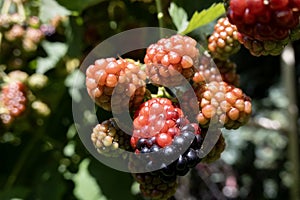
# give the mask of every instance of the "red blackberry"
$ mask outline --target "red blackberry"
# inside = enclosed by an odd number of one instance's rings
[[[229,18],[220,18],[215,25],[213,34],[209,37],[208,42],[208,49],[213,57],[222,60],[227,60],[229,56],[237,52],[240,48],[240,44],[238,40],[238,32],[236,26],[231,24],[228,19]]]
[[[148,48],[145,56],[144,61],[146,65],[146,73],[149,77],[151,82],[155,84],[162,85],[179,85],[183,80],[182,74],[186,79],[191,79],[194,73],[194,63],[196,59],[199,55],[199,52],[196,46],[197,42],[193,39],[187,36],[177,35],[173,35],[172,37],[160,39],[157,43],[151,44]]]
[[[236,25],[239,32],[253,39],[261,41],[276,41],[285,39],[290,33],[291,29],[295,28],[299,23],[299,14],[300,6],[292,0],[284,0],[280,1],[272,0],[230,0],[227,16],[232,24]]]
[[[140,173],[136,174],[133,174],[134,179],[140,184],[140,190],[143,197],[148,199],[159,200],[166,200],[173,196],[175,194],[177,187],[177,181],[176,176],[172,177],[170,180],[166,181],[162,180],[160,176],[160,175],[153,174],[149,173]]]
[[[202,85],[195,86],[195,92],[198,98],[200,111],[198,115],[197,114],[197,119],[201,127],[208,127],[210,122],[217,123],[211,119],[216,120],[222,124],[225,128],[230,129],[236,129],[245,124],[248,120],[251,114],[251,102],[250,98],[245,95],[241,89],[237,88],[232,85],[229,85],[225,82],[213,82]]]
[[[225,149],[226,145],[225,140],[222,134],[220,130],[217,131],[220,131],[219,135],[220,134],[219,138],[217,142],[211,150],[201,161],[203,163],[210,163],[215,161],[219,159],[221,155],[221,154]]]
[[[86,82],[87,90],[90,96],[99,106],[108,111],[111,111],[111,106],[114,106],[115,110],[121,111],[128,108],[128,101],[129,103],[129,108],[134,108],[138,106],[143,100],[144,95],[146,91],[145,85],[146,75],[140,68],[139,64],[134,62],[123,59],[108,58],[96,60],[94,64],[89,66],[86,71]],[[111,105],[111,97],[114,91],[115,93],[115,99],[114,105]]]
[[[111,119],[105,121],[95,126],[91,135],[91,139],[95,147],[100,154],[110,157],[117,157],[121,155],[123,151],[129,151],[131,150],[130,141],[130,135],[128,135],[120,129],[117,125],[115,120],[111,118]]]
[[[8,124],[12,122],[14,118],[18,117],[25,111],[27,98],[26,97],[25,85],[22,83],[18,81],[13,81],[4,86],[3,87],[0,95],[0,99],[1,105],[3,112],[0,113],[2,121],[4,124]]]

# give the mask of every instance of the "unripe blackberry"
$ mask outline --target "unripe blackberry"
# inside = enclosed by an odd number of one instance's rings
[[[33,110],[37,113],[37,115],[44,117],[46,117],[50,115],[51,111],[48,105],[41,101],[37,100],[33,102],[32,102],[31,106]]]
[[[139,173],[137,174],[133,174],[134,179],[140,184],[140,190],[143,197],[147,199],[160,200],[166,200],[173,196],[175,194],[177,187],[177,181],[176,176],[172,177],[169,181],[165,181],[160,177],[162,176],[154,174],[148,173]]]
[[[143,100],[146,89],[145,84],[146,76],[145,72],[141,70],[140,66],[138,63],[123,59],[116,60],[115,58],[108,58],[96,60],[94,64],[89,66],[86,71],[86,84],[88,92],[91,98],[101,107],[106,110],[111,111],[111,106],[113,106],[116,111],[128,110],[128,103],[130,109],[134,109],[140,105]],[[111,105],[111,97],[114,91],[115,92],[114,105]]]
[[[110,119],[105,121],[95,126],[91,135],[91,139],[95,147],[100,154],[110,157],[119,157],[124,151],[128,151],[131,150],[130,141],[130,135],[128,135],[124,132],[117,126],[116,121],[112,118]]]
[[[26,97],[25,85],[22,83],[18,81],[13,81],[4,86],[3,87],[1,91],[0,98],[0,99],[2,110],[5,110],[5,112],[2,112],[1,115],[2,122],[5,124],[12,122],[14,118],[18,117],[25,111],[26,107],[27,98]]]
[[[199,52],[196,46],[197,42],[193,39],[187,36],[174,35],[169,38],[165,38],[161,39],[156,43],[151,45],[147,48],[146,55],[144,59],[146,66],[146,73],[149,77],[150,81],[155,84],[162,85],[170,85],[168,86],[176,85],[180,85],[184,78],[188,79],[188,80],[192,78],[194,73],[194,65],[196,60],[199,56]]]
[[[194,84],[204,84],[210,82],[215,81],[219,82],[222,81],[222,77],[217,67],[212,63],[212,59],[210,55],[204,55],[199,59],[199,63],[196,69],[192,79]]]
[[[29,87],[34,90],[39,90],[45,87],[48,83],[48,77],[45,75],[44,74],[34,73],[35,74],[30,75],[27,81]]]
[[[198,115],[197,114],[197,119],[201,127],[208,127],[211,122],[215,124],[219,123],[228,129],[236,129],[243,125],[247,122],[251,115],[252,108],[251,107],[251,102],[250,98],[243,93],[241,89],[237,88],[232,85],[229,85],[225,82],[211,82],[204,85],[199,85],[195,87],[195,92],[198,98],[200,111]],[[210,121],[213,119],[215,121]]]
[[[13,25],[11,29],[4,33],[6,34],[4,35],[6,40],[11,41],[11,42],[14,41],[18,39],[20,39],[24,36],[25,32],[24,28],[20,25],[18,24],[14,24],[16,25]]]
[[[225,140],[221,132],[219,138],[217,142],[212,149],[201,161],[203,163],[211,163],[219,159],[221,155],[221,154],[225,149],[226,145]]]
[[[286,39],[278,41],[267,40],[263,41],[256,40],[244,35],[241,35],[239,40],[244,46],[244,47],[248,49],[250,53],[254,56],[264,56],[271,55],[273,56],[280,55],[283,50],[285,47],[289,42],[289,38],[287,37]]]
[[[227,60],[229,56],[237,52],[240,48],[240,44],[238,40],[238,32],[236,26],[231,24],[228,19],[229,18],[220,18],[215,25],[213,34],[209,37],[208,42],[208,49],[213,57],[222,60]]]
[[[19,70],[16,70],[12,71],[8,73],[8,77],[14,81],[18,81],[24,83],[26,82],[28,78],[28,74],[25,72]]]

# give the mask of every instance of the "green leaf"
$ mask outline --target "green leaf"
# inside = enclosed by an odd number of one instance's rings
[[[73,11],[76,11],[80,12],[89,7],[97,4],[101,2],[107,1],[105,0],[71,0],[73,1],[67,0],[57,0],[59,4],[60,4],[66,8]]]
[[[74,193],[75,196],[79,199],[86,200],[84,199],[93,200],[105,200],[107,199],[104,195],[103,197],[101,190],[98,186],[97,182],[94,177],[92,177],[88,170],[88,166],[90,162],[90,160],[89,159],[85,159],[80,164],[78,173],[72,178],[75,184]]]
[[[36,72],[39,73],[43,74],[47,72],[48,70],[53,69],[62,57],[66,54],[67,50],[67,46],[65,43],[55,42],[50,42],[44,41],[42,44],[42,46],[45,50],[48,56],[47,58],[41,57],[37,58],[37,67]]]
[[[41,21],[46,22],[52,19],[56,16],[66,16],[71,14],[71,12],[67,9],[60,5],[54,0],[41,0],[40,8],[39,17],[41,20]]]
[[[200,13],[196,11],[193,15],[188,25],[185,30],[180,33],[183,34],[187,34],[198,28],[211,22],[217,18],[225,13],[225,9],[223,3],[219,3],[217,4],[213,4],[209,9],[205,9],[200,12]]]
[[[81,95],[80,90],[81,89],[85,86],[85,75],[78,69],[77,69],[69,75],[68,76],[65,81],[65,84],[68,88],[69,86],[69,93],[73,99],[74,101],[78,102],[82,99]]]
[[[179,32],[183,32],[181,31],[185,30],[188,25],[188,16],[184,9],[180,7],[179,7],[174,3],[172,2],[168,10],[173,22],[176,27],[178,31]]]

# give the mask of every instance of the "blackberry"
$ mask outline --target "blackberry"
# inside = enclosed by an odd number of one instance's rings
[[[148,198],[155,200],[166,200],[173,196],[175,194],[177,187],[177,181],[176,176],[174,176],[167,181],[165,180],[159,175],[148,173],[140,173],[136,174],[133,174],[134,179],[140,184],[140,190],[143,197],[147,199]]]
[[[220,18],[214,27],[214,31],[208,40],[208,49],[213,57],[222,60],[227,60],[229,56],[237,52],[240,48],[240,44],[238,40],[238,32],[236,26],[231,24],[228,19],[229,18]]]
[[[200,111],[198,115],[197,114],[197,119],[201,127],[207,128],[210,122],[215,124],[219,123],[223,125],[226,129],[236,129],[243,125],[247,122],[251,115],[251,99],[244,94],[242,90],[232,85],[230,85],[225,82],[211,82],[206,84],[194,86],[196,94],[198,98]]]
[[[91,135],[91,139],[95,147],[100,154],[110,157],[117,157],[121,155],[123,151],[129,151],[131,150],[130,141],[130,135],[128,135],[124,132],[117,126],[116,122],[112,117],[111,119],[103,121],[101,124],[97,124],[93,129],[93,131]]]
[[[170,100],[163,98],[154,98],[144,103],[135,115],[134,124],[134,131],[131,140],[131,144],[136,153],[149,153],[150,158],[152,153],[156,153],[148,164],[150,170],[155,166],[160,166],[161,169],[155,172],[164,176],[169,177],[175,175],[183,176],[193,167],[201,161],[196,152],[201,148],[202,141],[201,130],[197,124],[189,122],[184,116],[181,110],[173,106]]]
[[[94,64],[89,66],[86,71],[86,84],[87,90],[90,96],[95,102],[99,106],[108,111],[111,111],[111,106],[113,106],[117,110],[121,111],[128,107],[128,98],[129,100],[129,109],[136,109],[143,100],[146,89],[145,85],[146,75],[140,68],[139,64],[135,62],[130,61],[123,59],[108,58],[96,60]],[[113,105],[111,105],[111,97],[114,91],[117,98],[113,98],[116,100]],[[115,90],[116,85],[117,89]]]
[[[150,45],[147,49],[144,61],[146,65],[146,73],[152,83],[160,85],[170,85],[168,86],[179,85],[183,81],[183,77],[189,80],[193,77],[194,71],[194,65],[196,60],[199,56],[199,52],[196,46],[197,42],[193,39],[191,37],[178,35],[174,35],[169,38],[165,38],[161,39],[156,43]]]
[[[221,155],[221,154],[225,149],[226,145],[225,140],[222,134],[221,132],[219,138],[217,142],[212,149],[201,161],[203,163],[210,163],[215,161],[219,159]]]
[[[227,11],[227,15],[231,23],[237,26],[238,31],[244,35],[249,37],[252,39],[262,41],[278,41],[283,40],[288,37],[292,29],[299,25],[299,13],[300,8],[298,4],[293,1],[285,0],[281,1],[267,0],[230,0],[229,6]]]
[[[192,79],[194,83],[200,84],[204,84],[208,82],[216,81],[218,82],[222,81],[222,77],[217,67],[213,64],[212,59],[210,55],[204,55],[199,59],[199,63],[195,72]]]
[[[18,81],[13,81],[2,87],[1,93],[0,96],[0,103],[1,101],[0,107],[2,107],[2,112],[0,113],[2,121],[5,124],[10,124],[14,119],[18,117],[24,113],[26,106],[27,99],[26,94],[26,89],[24,84]]]

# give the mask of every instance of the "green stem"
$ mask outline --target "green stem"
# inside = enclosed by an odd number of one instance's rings
[[[4,2],[2,6],[1,13],[2,14],[7,14],[8,13],[12,2],[10,1],[12,0],[4,0]]]
[[[162,6],[162,1],[160,0],[155,0],[156,4],[157,12],[157,16],[159,24],[159,27],[163,28],[164,26],[164,22],[163,18],[164,16]]]
[[[293,179],[293,183],[290,189],[290,199],[298,199],[300,195],[300,174],[299,155],[298,122],[298,113],[296,92],[297,92],[296,86],[295,59],[289,59],[290,57],[285,55],[289,54],[293,55],[292,48],[288,46],[282,56],[282,71],[285,90],[289,101],[288,108],[288,117],[289,121],[288,132],[289,141],[288,150],[289,159],[291,163],[291,167],[290,172]]]
[[[25,10],[23,3],[19,0],[16,2],[18,13],[21,17],[21,20],[24,21],[25,21],[26,17]]]

